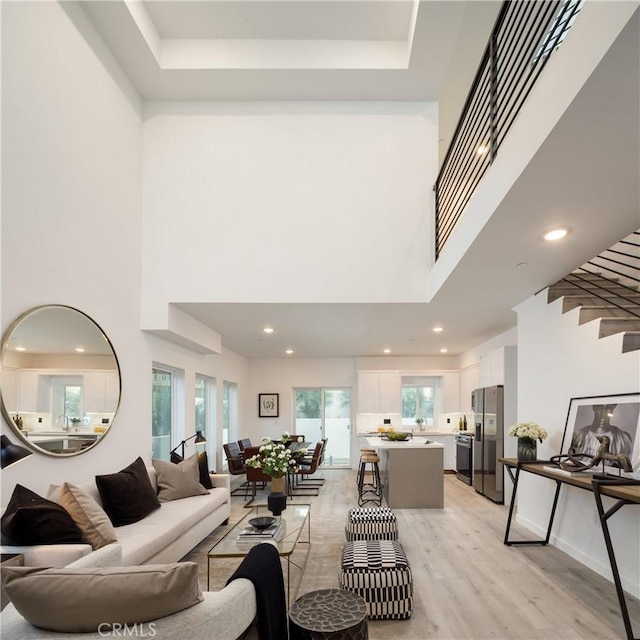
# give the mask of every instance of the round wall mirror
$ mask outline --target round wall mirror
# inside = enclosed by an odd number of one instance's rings
[[[19,317],[9,328],[2,339],[0,381],[1,410],[4,419],[20,440],[34,451],[53,456],[72,456],[88,451],[100,442],[111,426],[119,405],[121,385],[120,370],[115,352],[109,340],[97,323],[84,313],[74,308],[60,305],[49,305],[31,309]]]

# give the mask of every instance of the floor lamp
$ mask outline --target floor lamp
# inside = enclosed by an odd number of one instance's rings
[[[195,444],[206,443],[207,441],[204,436],[202,431],[196,431],[196,433],[188,438],[181,441],[174,449],[170,451],[170,455],[175,453],[177,449],[181,447],[181,456],[184,460],[185,450],[185,446],[186,442],[195,438]]]
[[[3,434],[0,438],[0,468],[4,469],[5,468],[32,454],[32,452],[21,446],[12,443],[10,439]]]

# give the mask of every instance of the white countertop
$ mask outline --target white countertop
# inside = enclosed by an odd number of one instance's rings
[[[420,437],[437,436],[452,436],[459,432],[456,428],[455,432],[451,430],[430,429],[421,431],[408,429],[404,430],[401,428],[394,428],[395,432],[402,432],[413,433],[415,437],[422,436]],[[375,437],[380,435],[380,432],[374,431],[362,431],[357,434],[363,436]]]
[[[427,443],[427,438],[423,437],[415,436],[405,441],[396,441],[388,440],[377,437],[369,437],[367,440],[370,447],[383,449],[400,448],[404,449],[409,448],[419,448],[423,449],[428,448],[444,448],[443,443],[433,442]]]
[[[86,440],[92,438],[96,438],[101,435],[93,432],[61,432],[55,432],[29,432],[25,434],[27,440],[34,443],[47,442],[53,442],[61,440]]]

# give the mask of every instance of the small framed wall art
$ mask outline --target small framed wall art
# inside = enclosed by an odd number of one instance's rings
[[[259,396],[259,417],[279,417],[279,393],[261,393]]]

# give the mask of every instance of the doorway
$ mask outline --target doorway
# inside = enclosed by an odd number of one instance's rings
[[[324,438],[328,438],[324,457],[324,465],[331,467],[350,467],[351,419],[351,388],[299,388],[294,390],[295,414],[295,426],[294,433],[304,435],[307,441],[315,443]]]

